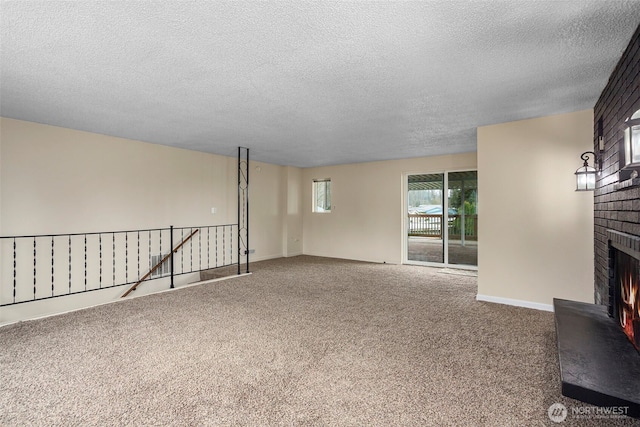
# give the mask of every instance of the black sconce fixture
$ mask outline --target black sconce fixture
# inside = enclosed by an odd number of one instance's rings
[[[584,162],[582,167],[578,168],[575,173],[576,177],[576,191],[591,191],[595,190],[596,176],[602,169],[602,154],[604,150],[604,144],[603,137],[599,135],[598,146],[599,155],[592,151],[583,152],[580,157]],[[589,156],[592,156],[593,166],[589,166]],[[597,163],[597,169],[595,168]]]
[[[588,151],[581,154],[581,158],[584,162],[582,167],[575,171],[576,179],[576,191],[591,191],[595,189],[596,176],[597,170],[593,167],[589,166],[588,161],[589,157],[587,156],[592,155],[595,163],[595,153],[591,151]]]

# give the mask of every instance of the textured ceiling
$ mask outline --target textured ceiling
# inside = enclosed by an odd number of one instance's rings
[[[231,2],[1,1],[1,39],[0,112],[2,116],[213,153],[234,156],[238,146],[250,147],[253,160],[303,167],[476,151],[476,126],[592,108],[640,20],[640,1],[508,1],[342,2],[313,1]]]

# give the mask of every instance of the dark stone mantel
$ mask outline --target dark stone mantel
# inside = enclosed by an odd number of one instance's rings
[[[612,407],[628,407],[627,415],[640,419],[640,354],[634,347],[615,320],[609,317],[605,306],[558,299],[554,299],[554,305],[559,361],[563,395],[597,406]]]

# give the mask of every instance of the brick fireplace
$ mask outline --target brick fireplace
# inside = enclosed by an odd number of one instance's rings
[[[594,108],[594,151],[600,155],[602,170],[597,178],[594,196],[594,247],[595,251],[594,304],[554,299],[558,351],[563,395],[599,406],[615,406],[625,408],[626,414],[640,419],[640,261],[640,179],[635,172],[640,172],[640,166],[636,163],[627,164],[626,158],[634,159],[625,148],[625,121],[640,109],[640,25],[627,46]],[[604,143],[603,152],[598,152],[601,138]]]
[[[595,266],[595,282],[594,297],[596,304],[610,305],[610,275],[609,244],[612,234],[621,233],[625,235],[640,237],[640,178],[631,178],[629,170],[624,170],[624,138],[623,129],[624,121],[640,108],[640,26],[639,26],[613,72],[594,108],[594,148],[601,134],[604,141],[603,170],[597,180],[594,198]]]

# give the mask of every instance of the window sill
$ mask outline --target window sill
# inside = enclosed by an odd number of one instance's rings
[[[619,170],[618,175],[618,183],[614,184],[614,191],[624,190],[635,187],[640,186],[640,164],[636,163],[625,166]]]
[[[622,181],[618,183],[614,184],[614,191],[617,191],[627,189],[634,187],[640,186],[640,178],[629,178],[629,179]]]

